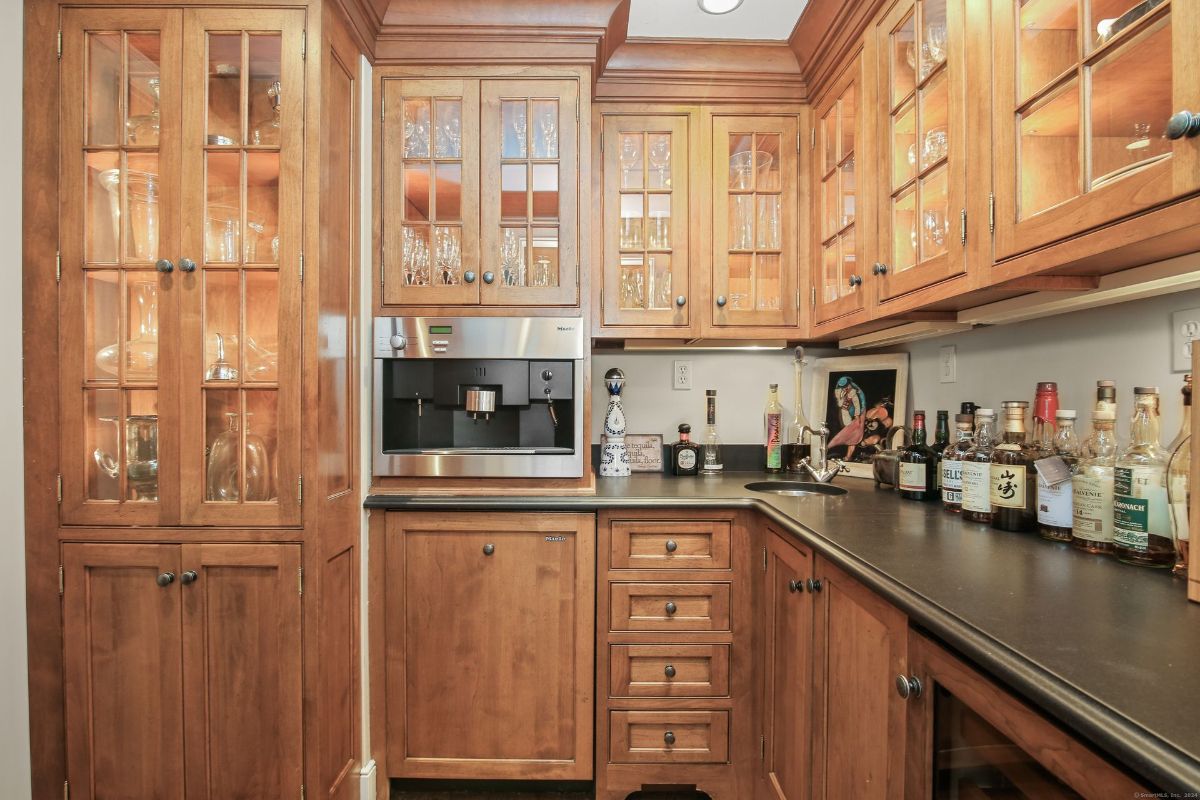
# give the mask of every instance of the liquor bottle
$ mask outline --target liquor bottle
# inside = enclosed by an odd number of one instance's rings
[[[701,473],[708,475],[718,475],[722,473],[723,469],[720,440],[718,434],[715,420],[716,414],[716,389],[707,389],[706,394],[706,426],[704,436],[701,444],[702,460]]]
[[[1057,386],[1056,382],[1038,382],[1035,395],[1031,444],[1039,450],[1039,457],[1046,457],[1054,453],[1055,427],[1055,419],[1059,404]]]
[[[811,428],[803,406],[803,370],[806,363],[802,346],[795,349],[794,370],[795,407],[782,449],[782,461],[787,471],[795,473],[802,472],[801,462],[806,458],[811,458]]]
[[[699,470],[700,449],[698,445],[690,440],[691,426],[685,422],[678,426],[680,439],[671,445],[671,460],[672,472],[677,476],[693,476],[698,474]]]
[[[989,408],[980,408],[975,415],[976,426],[973,446],[964,453],[962,460],[962,519],[973,522],[991,523],[993,511],[990,498],[990,472],[994,435],[995,411]]]
[[[1123,562],[1143,566],[1171,568],[1176,561],[1167,505],[1166,478],[1168,455],[1159,443],[1158,387],[1135,387],[1135,410],[1131,420],[1130,443],[1117,460],[1114,472],[1114,554]]]
[[[1056,415],[1057,430],[1051,445],[1051,453],[1062,459],[1070,471],[1066,480],[1054,485],[1046,484],[1039,471],[1037,483],[1037,517],[1040,535],[1044,538],[1055,541],[1070,541],[1072,535],[1073,517],[1073,483],[1070,475],[1079,461],[1079,443],[1075,428],[1076,412],[1072,410],[1057,410]]]
[[[1025,415],[1029,405],[1027,401],[1004,401],[1002,405],[1004,420],[1004,434],[992,451],[990,478],[990,498],[993,508],[992,526],[1000,530],[1013,531],[1033,530],[1036,526],[1035,485],[1034,463],[1038,456],[1038,448],[1027,441],[1025,426]]]
[[[1113,380],[1099,380],[1096,385],[1096,400],[1093,408],[1093,412],[1107,411],[1112,413],[1115,421],[1117,411],[1116,384]],[[1084,442],[1081,455],[1086,458],[1096,455],[1093,439],[1090,437]]]
[[[783,408],[779,400],[777,384],[770,384],[767,402],[764,412],[765,472],[776,473],[782,472],[781,428]]]
[[[941,482],[941,494],[944,510],[950,513],[960,513],[962,509],[962,459],[973,443],[973,430],[974,416],[970,413],[960,413],[955,416],[956,434],[954,443],[949,445],[943,452],[940,468]]]
[[[1170,457],[1167,474],[1168,486],[1168,499],[1176,557],[1172,573],[1187,580],[1189,564],[1190,462],[1192,375],[1185,375],[1183,389],[1183,411],[1180,431],[1169,446]]]
[[[915,411],[913,415],[912,443],[900,454],[898,491],[901,498],[909,500],[923,501],[934,500],[939,497],[937,487],[937,468],[938,456],[926,442],[925,411]]]
[[[1093,432],[1089,438],[1095,454],[1082,460],[1077,464],[1072,479],[1072,546],[1091,553],[1111,553],[1113,548],[1113,519],[1114,469],[1116,453],[1116,441],[1114,433],[1115,413],[1110,410],[1096,410],[1092,416]]]
[[[935,437],[934,443],[929,447],[940,457],[950,443],[950,438],[948,420],[949,415],[947,410],[937,410]]]
[[[960,404],[960,414],[969,415],[973,418],[976,412],[979,408],[979,406],[973,402],[967,401]]]

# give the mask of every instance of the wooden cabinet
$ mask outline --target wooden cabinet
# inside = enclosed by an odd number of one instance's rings
[[[157,797],[245,798],[296,796],[302,791],[300,545],[190,545],[68,544],[63,546],[63,635],[66,695],[68,780],[74,798]]]
[[[578,306],[580,258],[580,77],[541,77],[417,76],[408,71],[383,68],[377,86],[381,113],[378,166],[380,259],[379,311],[387,307]]]
[[[595,604],[594,518],[579,514],[463,514],[388,512],[383,555],[387,579],[383,589],[386,650],[379,656],[386,661],[386,775],[393,777],[523,779],[589,779],[592,774],[592,628]]]

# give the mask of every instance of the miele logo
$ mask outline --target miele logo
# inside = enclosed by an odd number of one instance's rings
[[[545,542],[563,542],[567,541],[567,537],[564,535],[549,535],[545,536]]]
[[[561,332],[571,332],[575,330],[574,326],[559,325],[555,328]]]

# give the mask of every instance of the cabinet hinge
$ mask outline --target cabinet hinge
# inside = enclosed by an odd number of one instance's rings
[[[298,504],[302,504],[303,494],[303,478],[300,474],[297,479],[297,500]]]
[[[63,483],[61,473],[56,476],[56,494],[57,502],[61,505],[63,494]]]
[[[989,233],[994,234],[995,228],[995,202],[994,193],[989,193]]]
[[[966,244],[967,236],[967,212],[965,208],[960,210],[960,243],[964,245]]]
[[[299,255],[299,279],[302,284],[304,280],[304,254],[302,250]]]
[[[810,149],[815,149],[816,139],[816,130],[815,126],[810,129]]]
[[[765,735],[760,736],[760,761],[765,761],[766,741]]]
[[[300,53],[302,60],[306,60],[307,42],[307,31],[303,29],[302,33]]]
[[[56,251],[56,283],[61,283],[61,251]]]
[[[768,567],[768,549],[765,545],[762,549],[762,568],[765,573]]]
[[[65,780],[63,786],[63,796],[64,800],[69,800],[70,793],[69,786],[69,781]]]
[[[300,788],[300,800],[306,800],[306,790],[305,785],[302,784]]]
[[[64,565],[60,564],[58,567],[58,588],[60,596],[64,594],[65,588],[65,584]]]
[[[798,312],[802,306],[802,290],[797,288],[795,298],[795,308]]]
[[[383,96],[381,96],[380,101],[380,120],[382,124],[385,119],[385,100]]]
[[[816,294],[817,296],[815,285],[810,288],[810,305],[815,308],[816,302]]]
[[[602,130],[599,135],[599,144],[601,152],[605,151],[604,150],[604,134]]]
[[[599,303],[602,317],[605,306],[604,305],[604,289],[601,287],[599,297]]]
[[[298,570],[298,591],[299,595],[303,596],[303,569],[301,566]]]
[[[57,31],[56,40],[56,51],[57,59],[61,60],[62,56],[63,44],[63,35],[61,29]]]

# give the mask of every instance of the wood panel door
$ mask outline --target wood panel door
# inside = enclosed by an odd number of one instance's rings
[[[675,336],[690,327],[691,308],[689,220],[690,118],[687,114],[653,116],[610,114],[603,116],[602,145],[603,171],[603,239],[602,326],[640,326],[667,329]]]
[[[798,800],[808,797],[812,777],[810,742],[812,726],[813,609],[814,595],[806,594],[807,581],[814,575],[811,551],[795,545],[779,533],[768,529],[767,536],[768,561],[766,579],[766,655],[764,721],[766,745],[765,766],[768,787],[775,800]]]
[[[477,305],[480,299],[479,186],[479,80],[428,80],[384,78],[381,82],[383,116],[380,145],[382,155],[381,216],[383,220],[382,287],[383,305]]]
[[[710,326],[715,330],[745,327],[795,327],[799,321],[799,118],[793,115],[767,116],[741,116],[714,114],[711,118],[711,181],[712,193]]]
[[[482,304],[494,306],[575,306],[579,299],[579,82],[574,80],[484,79],[480,88],[481,209]]]
[[[300,545],[183,544],[180,577],[184,636],[182,647],[185,692],[184,707],[187,736],[185,789],[187,797],[211,800],[251,800],[269,797],[298,797],[301,793],[303,758],[301,664]],[[182,793],[177,783],[171,796]]]
[[[905,703],[896,690],[896,677],[907,673],[907,619],[901,612],[818,556],[812,586],[815,603],[814,647],[813,797],[822,800],[852,797],[864,800],[897,800],[904,796],[905,732]]]
[[[69,544],[63,546],[63,627],[67,770],[72,798],[140,798],[164,800],[181,796],[184,779],[184,735],[181,606],[178,577],[181,573],[179,545]]]
[[[391,513],[387,514],[385,610],[387,678],[387,776],[520,779],[589,779],[592,774],[592,697],[595,564],[593,516],[570,514],[459,514]]]
[[[1194,2],[1167,1],[1129,21],[1118,12],[1130,10],[1095,1],[1026,3],[1015,0],[999,0],[992,4],[995,88],[993,135],[995,147],[995,255],[998,260],[1076,235],[1200,191],[1200,136],[1168,137],[1168,120],[1177,112],[1200,109],[1200,56],[1193,44],[1200,29],[1200,7]],[[1120,17],[1121,27],[1103,29],[1109,16]]]

